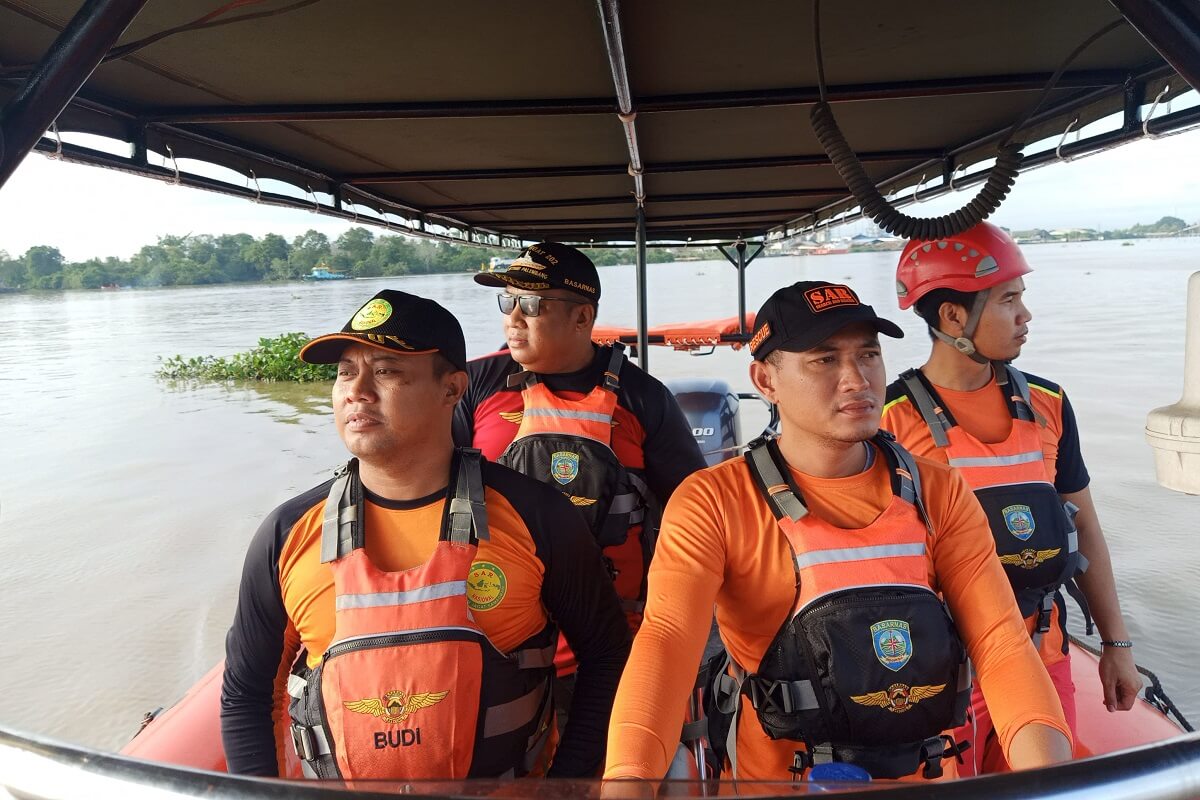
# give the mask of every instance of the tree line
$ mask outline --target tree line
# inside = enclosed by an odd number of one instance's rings
[[[290,241],[275,233],[256,238],[246,233],[217,235],[199,234],[161,236],[155,244],[144,246],[128,260],[110,257],[68,263],[56,247],[37,245],[15,258],[0,250],[0,288],[37,290],[96,289],[103,286],[148,287],[293,280],[310,274],[314,267],[322,266],[357,277],[377,277],[477,271],[502,251],[443,242],[389,235],[377,236],[365,227],[352,227],[332,241],[323,233],[311,229]],[[632,262],[633,250],[597,249],[586,251],[598,266]],[[650,262],[674,261],[672,252],[651,248],[646,256]]]

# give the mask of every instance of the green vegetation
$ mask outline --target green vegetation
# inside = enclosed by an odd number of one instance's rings
[[[113,257],[68,263],[57,248],[40,245],[15,258],[0,250],[0,287],[47,290],[68,289],[95,289],[106,286],[148,287],[290,280],[299,279],[320,264],[358,278],[476,271],[501,251],[398,236],[378,236],[364,227],[353,227],[332,241],[324,234],[312,229],[290,242],[277,234],[268,234],[259,239],[246,234],[163,236],[156,244],[144,246],[128,261]],[[597,265],[632,263],[633,250],[591,249],[586,252]],[[647,259],[652,262],[671,261],[674,255],[661,249],[650,249]]]
[[[1182,219],[1171,216],[1165,216],[1151,224],[1137,224],[1128,229],[1106,230],[1102,231],[1085,228],[1077,228],[1057,230],[1036,229],[1011,231],[1011,235],[1018,243],[1037,242],[1104,240],[1114,240],[1181,235],[1189,225]]]
[[[240,381],[287,381],[301,383],[333,380],[336,375],[336,365],[309,364],[299,360],[299,350],[311,338],[303,333],[289,333],[273,338],[260,338],[257,348],[228,357],[203,356],[186,359],[178,355],[162,360],[155,375],[164,380],[217,382]]]

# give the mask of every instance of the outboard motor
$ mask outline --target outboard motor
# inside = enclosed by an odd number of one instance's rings
[[[667,383],[688,420],[695,438],[709,467],[735,455],[742,441],[738,415],[739,397],[723,379],[678,379]]]

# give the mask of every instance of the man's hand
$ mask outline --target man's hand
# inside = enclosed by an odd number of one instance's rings
[[[1102,682],[1105,706],[1109,712],[1130,710],[1143,686],[1141,675],[1137,672],[1131,648],[1104,648],[1099,664],[1099,675]]]

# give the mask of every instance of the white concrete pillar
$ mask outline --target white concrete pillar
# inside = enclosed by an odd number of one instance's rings
[[[1191,275],[1188,284],[1186,320],[1183,397],[1178,403],[1153,410],[1148,415],[1145,432],[1148,442],[1154,450],[1158,482],[1166,488],[1200,496],[1200,271]]]

